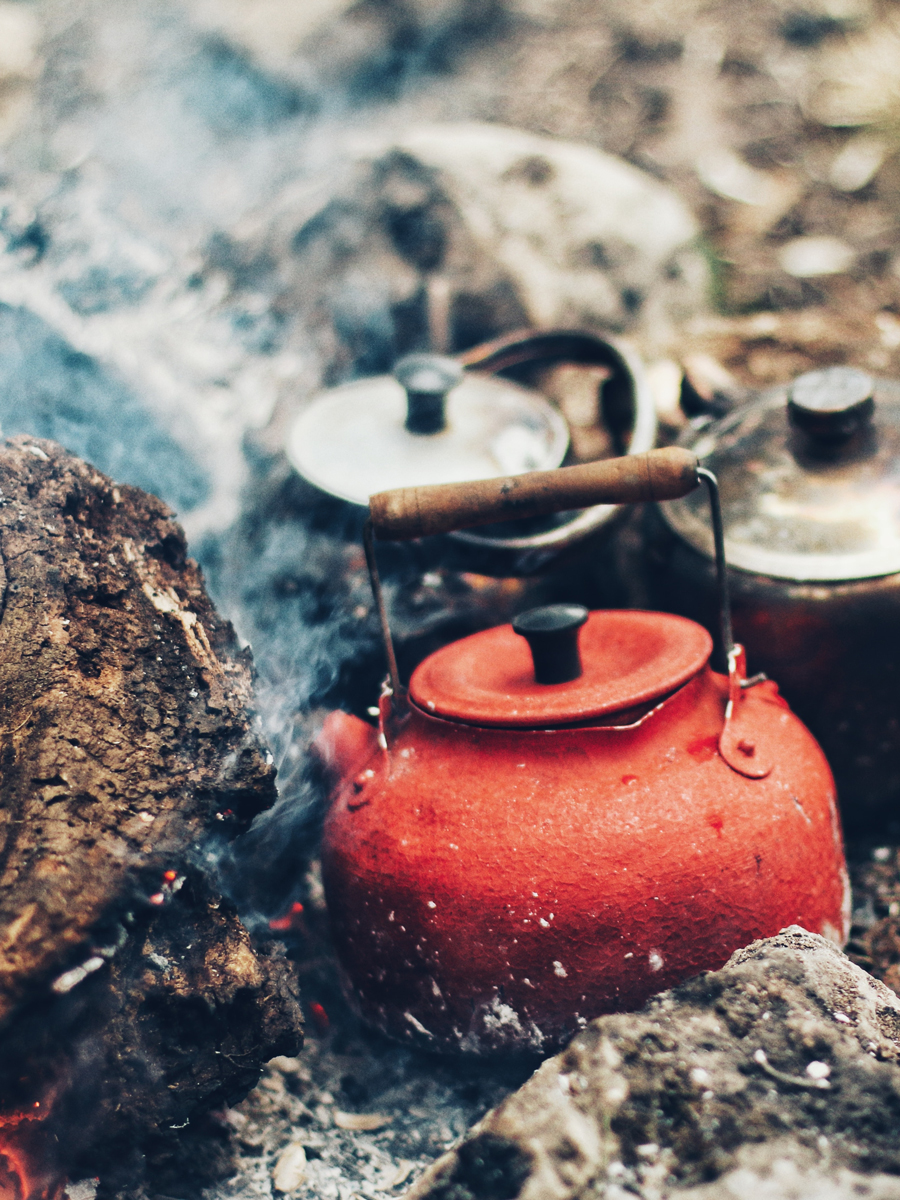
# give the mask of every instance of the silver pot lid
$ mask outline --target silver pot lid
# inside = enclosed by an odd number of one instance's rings
[[[900,382],[875,379],[852,367],[832,367],[805,374],[788,386],[772,390],[686,439],[703,464],[718,475],[722,499],[726,556],[730,566],[773,577],[801,582],[857,580],[900,572]],[[712,558],[713,540],[705,497],[699,493],[660,505],[667,522],[693,547]]]
[[[394,375],[362,379],[323,392],[312,398],[292,423],[285,447],[289,459],[302,476],[324,491],[356,505],[367,505],[371,494],[394,488],[434,483],[462,482],[559,466],[565,455],[570,437],[564,419],[540,393],[497,377],[464,370],[456,360],[433,354],[409,355],[397,364]]]

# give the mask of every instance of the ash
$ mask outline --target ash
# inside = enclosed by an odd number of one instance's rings
[[[305,1046],[299,1058],[278,1058],[269,1063],[257,1088],[242,1102],[219,1116],[228,1140],[229,1157],[222,1170],[235,1173],[203,1193],[205,1200],[264,1200],[284,1192],[303,1200],[345,1200],[401,1195],[439,1154],[455,1144],[478,1119],[524,1082],[538,1064],[536,1059],[495,1061],[431,1056],[397,1045],[363,1026],[346,1003],[328,936],[327,919],[316,862],[303,878],[303,911],[294,915],[289,929],[277,931],[297,964],[306,1012]]]
[[[235,1176],[203,1194],[207,1200],[267,1200],[276,1194],[278,1181],[300,1200],[349,1200],[355,1196],[378,1198],[400,1195],[440,1153],[453,1146],[472,1124],[524,1079],[526,1072],[425,1059],[364,1032],[340,1028],[328,1035],[310,1034],[300,1059],[277,1058],[269,1064],[259,1085],[243,1103],[225,1113],[234,1146]],[[296,1175],[279,1178],[279,1169],[297,1144],[304,1150]]]

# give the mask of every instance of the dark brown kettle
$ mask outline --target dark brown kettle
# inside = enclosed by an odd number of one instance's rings
[[[900,614],[900,381],[877,380],[852,367],[832,367],[805,374],[788,386],[766,391],[723,417],[692,430],[682,441],[719,477],[736,638],[743,644],[755,665],[777,678],[785,698],[818,739],[834,771],[845,823],[850,832],[881,832],[900,819],[900,656],[896,639]],[[715,632],[717,616],[712,533],[705,510],[691,497],[663,503],[648,515],[646,552],[651,595],[655,604],[697,620]]]

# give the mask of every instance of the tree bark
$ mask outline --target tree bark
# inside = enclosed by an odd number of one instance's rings
[[[104,1155],[135,1147],[148,1130],[176,1124],[248,1090],[267,1058],[298,1049],[301,1024],[293,975],[285,959],[258,955],[232,906],[216,894],[213,868],[223,846],[275,798],[274,771],[247,715],[251,696],[251,663],[206,596],[199,568],[187,557],[184,536],[161,501],[134,488],[118,486],[53,443],[20,436],[0,446],[0,1094],[7,1114],[47,1107],[62,1159],[93,1163],[101,1136]]]

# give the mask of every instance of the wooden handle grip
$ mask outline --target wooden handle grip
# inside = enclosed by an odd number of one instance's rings
[[[696,456],[684,448],[672,447],[554,470],[463,483],[400,488],[370,496],[370,514],[374,534],[381,540],[408,540],[498,521],[539,516],[601,504],[612,504],[673,499],[686,495],[698,485]]]

